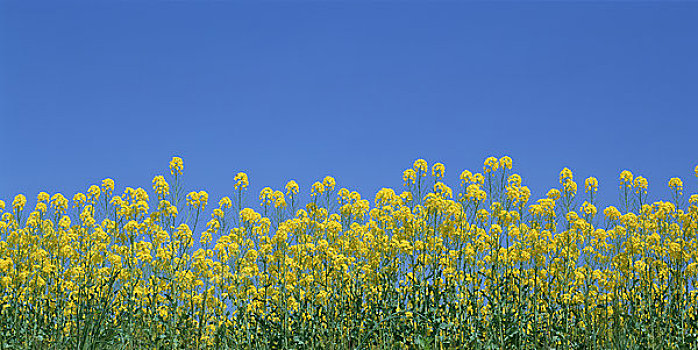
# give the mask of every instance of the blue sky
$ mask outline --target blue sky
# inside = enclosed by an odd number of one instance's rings
[[[446,164],[446,182],[454,186],[462,169],[481,171],[486,156],[512,156],[515,169],[539,198],[556,185],[560,169],[571,167],[581,188],[585,176],[598,177],[602,202],[615,205],[619,172],[626,168],[649,179],[651,198],[668,198],[667,180],[677,175],[684,179],[687,193],[696,193],[697,181],[692,172],[698,161],[698,20],[698,3],[622,2],[493,2],[280,2],[162,1],[143,3],[135,1],[55,2],[1,1],[0,6],[0,198],[8,202],[19,192],[33,201],[40,190],[69,196],[111,176],[121,192],[125,186],[149,188],[152,177],[165,171],[172,155],[184,157],[187,188],[209,191],[212,201],[233,193],[233,176],[240,170],[250,174],[250,204],[257,205],[256,194],[264,185],[279,189],[290,179],[298,181],[307,197],[311,183],[331,174],[339,186],[356,190],[370,200],[381,187],[401,188],[401,174],[417,157]]]

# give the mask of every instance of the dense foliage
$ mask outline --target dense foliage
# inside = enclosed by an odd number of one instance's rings
[[[399,193],[384,187],[372,203],[346,188],[336,190],[332,176],[312,185],[310,203],[299,204],[299,186],[291,180],[283,192],[264,187],[259,196],[262,205],[256,210],[242,205],[249,178],[242,172],[235,177],[233,198],[223,197],[210,213],[209,195],[204,191],[185,193],[182,182],[184,161],[174,156],[168,177],[155,176],[151,193],[141,188],[127,188],[122,195],[114,195],[115,182],[109,178],[68,200],[62,194],[39,193],[34,211],[28,211],[24,195],[17,195],[10,207],[0,200],[0,348],[75,349],[112,348],[135,349],[224,348],[373,349],[552,349],[697,349],[698,195],[683,196],[683,181],[670,179],[671,200],[647,203],[648,180],[625,171],[620,174],[621,205],[597,211],[595,177],[584,180],[584,194],[579,194],[570,169],[561,170],[558,187],[534,203],[520,176],[512,172],[511,158],[487,158],[482,173],[461,172],[458,194],[442,182],[446,167],[419,159],[403,175],[405,190]]]

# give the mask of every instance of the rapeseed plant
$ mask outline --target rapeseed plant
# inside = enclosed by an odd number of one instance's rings
[[[336,179],[328,176],[310,186],[310,203],[299,203],[300,186],[291,179],[282,190],[264,187],[259,195],[259,210],[244,205],[243,200],[250,181],[243,171],[234,176],[233,195],[210,201],[207,191],[183,191],[184,161],[173,156],[169,176],[157,175],[152,182],[152,192],[127,187],[122,195],[114,195],[115,181],[109,178],[68,199],[61,194],[38,193],[36,208],[29,212],[25,195],[16,195],[9,207],[0,199],[0,348],[242,349],[438,349],[698,349],[698,239],[698,193],[683,203],[684,182],[678,178],[670,179],[671,200],[647,203],[648,180],[625,169],[619,176],[620,208],[597,204],[598,179],[591,177],[584,180],[584,194],[578,194],[573,172],[565,167],[559,174],[559,188],[551,188],[545,197],[531,203],[532,193],[514,169],[511,157],[485,159],[482,173],[461,171],[459,189],[444,184],[445,165],[419,159],[403,173],[404,189],[399,193],[389,188],[380,189],[372,202],[346,188],[336,189]]]

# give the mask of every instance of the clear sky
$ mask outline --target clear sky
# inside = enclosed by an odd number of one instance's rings
[[[446,182],[455,187],[461,170],[481,171],[485,157],[509,155],[537,200],[558,183],[558,174],[565,165],[573,170],[582,195],[583,178],[592,175],[599,179],[601,199],[616,205],[619,173],[626,168],[649,179],[650,196],[667,198],[669,177],[683,177],[687,194],[696,192],[698,181],[693,174],[698,155],[698,3],[676,2],[495,2],[342,1],[338,2],[142,1],[0,1],[0,198],[10,203],[15,194],[24,193],[32,204],[40,190],[72,196],[107,177],[115,179],[119,193],[127,186],[149,188],[152,177],[165,172],[173,154],[185,159],[185,181],[190,190],[208,190],[212,201],[233,193],[234,176],[239,170],[250,174],[250,204],[257,205],[256,194],[264,185],[280,190],[289,179],[296,179],[307,197],[311,183],[331,174],[339,186],[358,191],[370,201],[382,186],[401,190],[402,172],[418,158],[446,164]]]

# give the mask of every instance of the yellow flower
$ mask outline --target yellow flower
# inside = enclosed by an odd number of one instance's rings
[[[547,197],[552,200],[556,200],[560,198],[561,194],[559,190],[554,188],[552,189],[550,189],[547,194]]]
[[[610,206],[605,209],[604,210],[604,214],[606,218],[612,220],[616,220],[620,219],[621,215],[621,214],[618,210],[618,209],[613,206]]]
[[[37,201],[40,202],[44,201],[47,202],[50,200],[50,196],[45,192],[40,192],[37,196]]]
[[[35,210],[44,214],[46,213],[47,209],[46,203],[40,202],[39,201],[36,205],[36,209]]]
[[[88,190],[88,196],[89,200],[93,201],[97,201],[99,198],[101,194],[100,186],[99,188],[97,185],[92,185]]]
[[[149,197],[147,191],[144,189],[139,187],[135,190],[132,190],[131,193],[132,197],[131,198],[135,200],[141,200],[148,201]]]
[[[142,200],[138,200],[136,204],[136,209],[137,207],[138,212],[146,214],[147,213],[149,209],[148,202]]]
[[[434,191],[435,193],[439,193],[443,198],[452,198],[452,191],[448,186],[443,183],[439,181],[435,183],[434,187]]]
[[[590,177],[585,180],[585,192],[591,192],[589,191],[596,192],[598,189],[598,180],[594,177]]]
[[[66,230],[69,228],[70,228],[71,223],[71,219],[67,216],[62,216],[58,223],[58,227],[62,228],[62,229]]]
[[[389,188],[383,188],[377,192],[375,198],[375,202],[377,206],[379,206],[390,205],[397,197],[397,196],[393,190]]]
[[[236,182],[234,186],[235,189],[239,189],[239,190],[247,188],[249,184],[248,178],[247,174],[243,172],[239,172],[234,178]]]
[[[498,170],[499,166],[499,161],[494,157],[488,157],[484,162],[483,171],[486,175],[489,171],[495,172]]]
[[[519,199],[520,203],[524,204],[527,203],[531,195],[531,191],[530,190],[527,186],[524,186],[519,189]]]
[[[581,211],[590,216],[593,217],[597,214],[597,208],[592,204],[586,201],[582,204],[582,205],[580,209]]]
[[[428,170],[428,166],[427,162],[423,159],[417,159],[413,164],[413,169],[414,169],[416,173],[420,174],[422,176],[426,176],[426,174]]]
[[[195,206],[198,204],[199,198],[198,192],[192,191],[187,196],[187,200],[190,205]]]
[[[576,194],[577,190],[577,184],[573,180],[569,179],[564,182],[563,187],[566,193]]]
[[[0,279],[0,285],[2,285],[2,287],[7,287],[12,281],[12,280],[9,276],[5,276]]]
[[[335,187],[336,183],[334,178],[330,176],[326,176],[323,180],[323,184],[326,190],[329,191],[333,191]]]
[[[0,213],[2,213],[5,209],[5,202],[1,200],[0,201]]]
[[[403,201],[404,203],[408,203],[412,201],[413,199],[412,193],[407,191],[403,191],[400,195],[400,197]]]
[[[319,194],[321,194],[323,193],[325,189],[323,184],[319,182],[316,182],[312,185],[311,190],[311,196],[314,197]]]
[[[620,177],[620,187],[622,188],[624,184],[627,188],[632,186],[633,179],[633,175],[630,171],[626,170],[625,170],[621,172]]]
[[[484,184],[484,176],[480,173],[475,173],[473,176],[473,182],[482,185]]]
[[[273,192],[273,190],[269,187],[264,187],[260,193],[259,198],[261,202],[260,206],[270,205],[271,203],[271,196]]]
[[[13,265],[13,260],[10,258],[8,257],[4,259],[0,258],[0,271],[3,272],[8,272],[12,269]]]
[[[274,204],[275,208],[286,207],[286,203],[284,195],[284,193],[278,190],[273,192],[272,197],[274,201]]]
[[[499,160],[500,166],[504,169],[512,169],[513,163],[512,159],[508,156],[504,156]]]
[[[176,239],[187,241],[187,240],[191,239],[192,232],[188,225],[184,223],[181,223],[176,229],[173,236]]]
[[[473,181],[473,176],[471,172],[467,170],[465,170],[460,174],[461,186],[462,186]]]
[[[208,193],[202,190],[198,193],[199,197],[199,200],[201,204],[201,208],[203,211],[206,205],[207,205],[208,197]]]
[[[287,196],[294,194],[298,194],[299,190],[299,186],[298,185],[294,180],[290,180],[285,186]]]
[[[513,174],[509,176],[508,181],[509,185],[515,186],[517,187],[521,186],[521,184],[522,180],[520,175],[516,174]]]
[[[480,185],[478,184],[472,184],[467,187],[465,197],[468,199],[475,201],[481,201],[486,199],[487,195],[485,191],[480,189]]]
[[[114,189],[115,184],[113,179],[109,178],[103,179],[101,184],[103,189],[108,196],[112,194]]]
[[[231,208],[232,206],[232,202],[229,197],[225,196],[219,202],[219,207],[222,209]]]
[[[432,176],[438,179],[442,179],[444,176],[445,170],[445,166],[441,163],[435,163],[432,167]]]
[[[560,172],[559,177],[559,183],[562,184],[569,180],[572,180],[573,176],[573,174],[571,170],[568,168],[566,167]]]
[[[181,175],[183,171],[184,163],[183,165],[183,160],[179,157],[173,157],[170,162],[169,165],[171,172],[172,175]]]
[[[637,176],[634,180],[634,186],[636,189],[636,193],[640,193],[641,190],[642,192],[647,193],[648,186],[648,182],[647,179],[641,176]]]
[[[249,262],[253,262],[257,260],[258,256],[257,250],[251,249],[247,252],[246,257],[246,258]]]
[[[407,186],[411,184],[414,184],[416,180],[416,172],[412,169],[408,169],[403,172],[403,177],[404,185]]]
[[[681,192],[683,188],[683,183],[681,179],[679,178],[671,178],[668,185],[669,185],[670,188],[678,192]]]
[[[76,193],[73,197],[72,199],[74,203],[74,207],[76,207],[84,205],[87,199],[87,197],[82,193]]]
[[[26,198],[23,194],[20,194],[16,195],[13,201],[13,209],[19,211],[21,211],[24,207],[26,204]]]
[[[245,208],[240,211],[240,217],[243,222],[252,224],[253,223],[259,222],[261,219],[261,215],[250,208]]]
[[[481,221],[481,222],[485,222],[489,217],[489,214],[487,210],[483,208],[483,209],[478,210],[477,214],[476,215],[477,219]]]
[[[210,231],[208,230],[203,232],[201,237],[199,241],[200,244],[204,245],[210,243],[212,240],[212,236]],[[214,223],[218,223],[218,221],[217,220],[213,220],[209,222],[211,223],[214,222]],[[215,224],[207,224],[207,226],[215,226]]]
[[[169,185],[166,181],[164,177],[160,175],[154,177],[152,181],[153,185],[153,190],[158,194],[160,198],[164,198],[165,196],[169,194]]]
[[[58,193],[55,193],[51,198],[51,206],[58,212],[64,212],[68,207],[68,201],[62,194]]]
[[[187,195],[187,203],[193,207],[200,210],[204,210],[207,203],[208,198],[208,194],[204,191],[197,192],[193,191]]]

